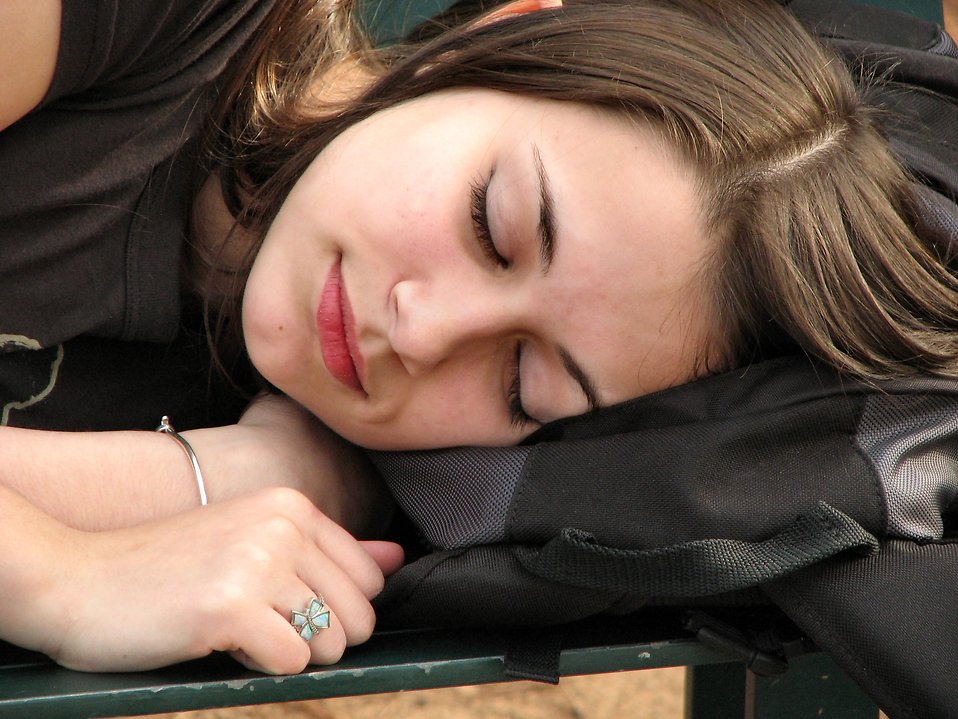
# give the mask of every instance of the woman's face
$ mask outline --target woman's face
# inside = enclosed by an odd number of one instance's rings
[[[709,316],[701,300],[698,272],[709,251],[690,170],[667,153],[653,134],[621,117],[589,107],[483,90],[456,90],[432,94],[378,113],[344,132],[317,157],[290,193],[268,233],[252,270],[244,299],[243,328],[251,360],[266,379],[311,410],[333,430],[357,444],[383,450],[515,443],[542,423],[681,383],[693,378],[705,356]]]

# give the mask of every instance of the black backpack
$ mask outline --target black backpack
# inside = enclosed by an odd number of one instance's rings
[[[428,550],[391,577],[376,603],[382,624],[394,626],[553,626],[602,614],[625,614],[649,607],[747,607],[774,604],[866,690],[892,719],[958,716],[958,610],[958,382],[928,378],[869,386],[850,381],[802,356],[768,361],[544,426],[519,447],[454,449],[412,453],[374,453],[372,457]],[[827,0],[782,2],[854,68],[888,77],[877,99],[889,112],[887,130],[894,150],[914,174],[926,221],[958,242],[958,49],[937,25],[883,9]],[[537,666],[529,675],[550,674],[549,667]],[[693,613],[690,629],[701,628]]]

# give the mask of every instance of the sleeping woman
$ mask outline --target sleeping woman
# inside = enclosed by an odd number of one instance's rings
[[[5,103],[0,110],[0,405],[0,551],[0,638],[46,653],[65,666],[87,670],[137,670],[228,650],[249,668],[283,674],[339,659],[345,647],[368,639],[376,618],[369,602],[403,558],[398,545],[375,540],[392,510],[360,450],[514,444],[543,424],[789,351],[803,351],[858,379],[958,374],[958,280],[921,222],[908,177],[890,152],[873,112],[845,67],[772,0],[514,0],[428,28],[416,42],[374,50],[349,0],[236,0],[118,3],[114,0],[7,0],[0,9]]]

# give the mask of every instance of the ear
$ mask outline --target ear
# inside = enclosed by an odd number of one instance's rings
[[[539,10],[557,8],[562,7],[562,0],[512,0],[512,1],[498,7],[475,23],[476,27],[490,24],[507,17],[523,14]]]

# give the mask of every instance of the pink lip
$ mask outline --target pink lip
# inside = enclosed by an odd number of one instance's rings
[[[359,377],[363,370],[363,359],[356,342],[354,319],[343,282],[341,272],[341,258],[337,258],[326,280],[317,312],[317,323],[323,360],[330,374],[343,384],[358,391],[365,392]]]

